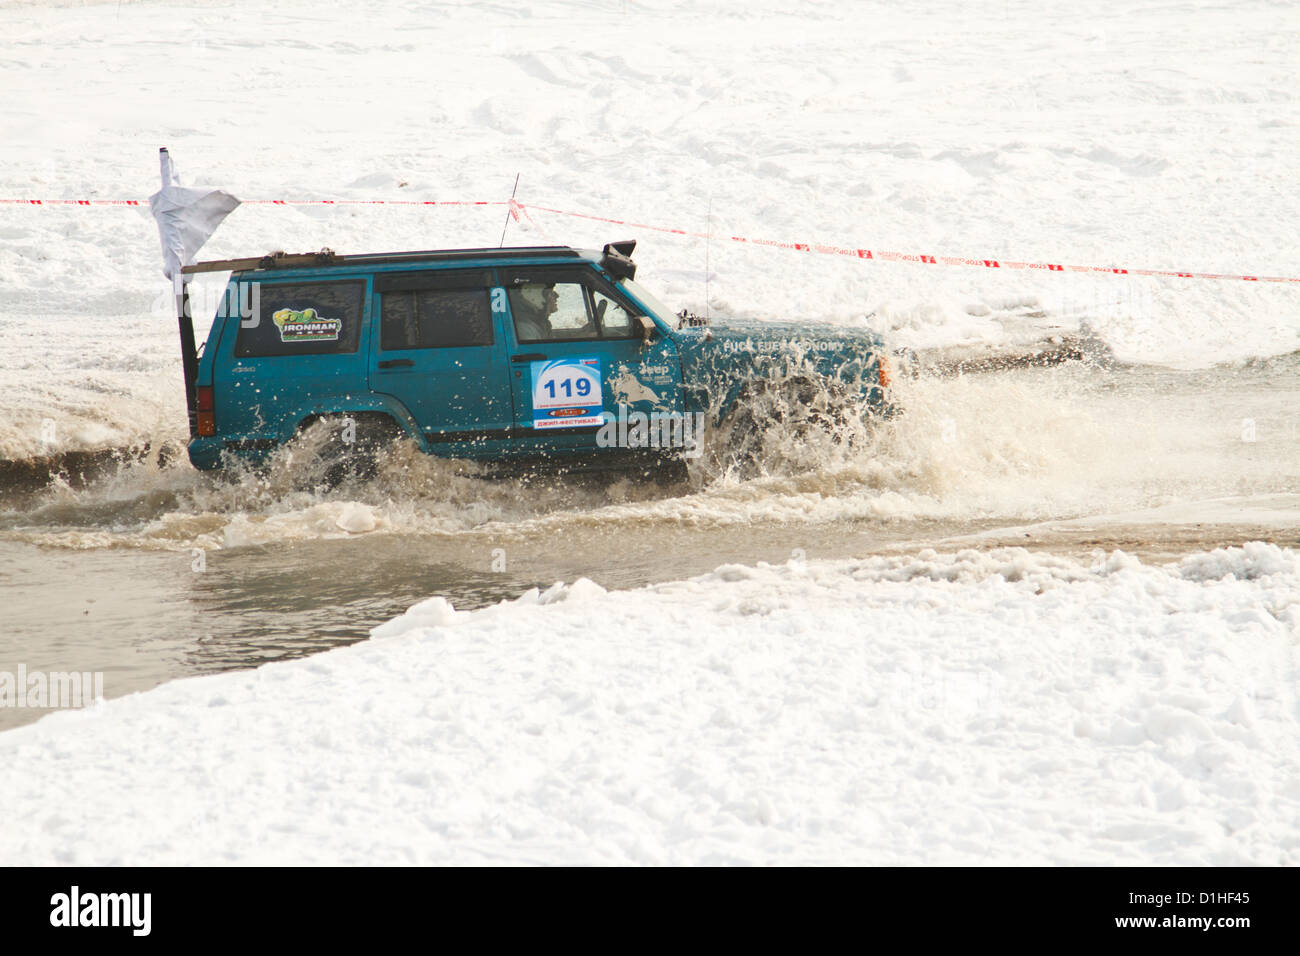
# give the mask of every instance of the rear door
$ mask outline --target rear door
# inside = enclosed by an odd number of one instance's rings
[[[374,280],[378,330],[371,352],[370,389],[395,397],[409,410],[427,441],[433,444],[505,440],[514,421],[505,342],[500,333],[491,305],[492,273],[488,270],[432,270],[378,274]]]
[[[566,266],[502,269],[500,277],[510,305],[510,380],[519,446],[530,451],[583,451],[598,448],[595,437],[602,422],[633,412],[666,416],[683,412],[679,362],[671,339],[657,335],[648,343],[641,338],[640,310],[593,269]]]
[[[364,381],[365,311],[368,299],[366,279],[355,277],[333,279],[256,278],[242,279],[241,301],[251,305],[251,316],[244,320],[237,314],[228,316],[212,366],[217,434],[228,440],[253,440],[284,439],[291,436],[305,408],[318,404],[328,409]]]

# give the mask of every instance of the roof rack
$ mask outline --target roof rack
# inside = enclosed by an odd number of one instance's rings
[[[288,254],[280,250],[265,256],[208,261],[183,266],[182,273],[187,274],[230,271],[237,272],[290,268],[433,261],[496,257],[527,258],[557,257],[562,258],[580,258],[582,254],[573,248],[565,246],[536,246],[532,247],[501,247],[340,255],[327,248],[313,253]]]

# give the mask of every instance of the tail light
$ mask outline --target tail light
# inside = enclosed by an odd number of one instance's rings
[[[892,381],[892,375],[888,359],[883,355],[878,354],[877,359],[879,384],[882,389],[888,389]]]
[[[205,437],[215,436],[214,400],[213,388],[209,386],[200,386],[196,389],[197,407],[197,435]]]

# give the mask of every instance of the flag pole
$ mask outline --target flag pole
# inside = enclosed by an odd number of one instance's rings
[[[188,416],[189,432],[191,438],[197,437],[197,351],[187,284],[178,261],[173,278],[173,289],[175,297]],[[167,148],[163,146],[160,150],[160,168],[162,189],[172,185],[171,163]]]
[[[181,349],[190,434],[191,438],[197,437],[197,394],[196,387],[198,372],[197,351],[187,284],[179,272],[174,276],[174,284]]]

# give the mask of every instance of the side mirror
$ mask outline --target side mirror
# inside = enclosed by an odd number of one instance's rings
[[[640,323],[640,338],[643,344],[647,344],[652,341],[657,331],[655,324],[648,316],[641,315],[635,317],[636,321]]]

